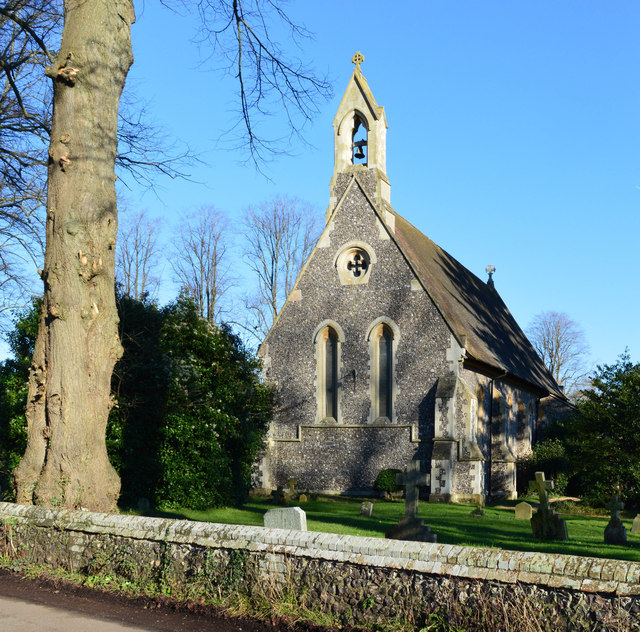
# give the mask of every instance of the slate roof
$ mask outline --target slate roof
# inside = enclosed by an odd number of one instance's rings
[[[434,301],[459,341],[465,340],[467,359],[476,361],[524,381],[564,400],[564,395],[495,289],[480,279],[401,216],[394,211],[395,219],[395,240],[425,289]]]

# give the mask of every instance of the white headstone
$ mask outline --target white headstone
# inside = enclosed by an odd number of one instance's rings
[[[279,508],[268,510],[264,515],[264,526],[270,528],[275,528],[307,531],[306,512],[299,507],[292,507],[290,508]]]
[[[517,504],[515,508],[515,519],[531,520],[533,513],[533,508],[529,503],[525,502],[520,502],[522,503]]]
[[[635,534],[640,533],[640,514],[637,514],[633,521],[632,526],[631,532]]]

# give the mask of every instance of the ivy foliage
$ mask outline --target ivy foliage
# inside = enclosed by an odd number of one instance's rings
[[[112,389],[116,404],[110,413],[106,438],[110,460],[121,476],[121,505],[128,506],[184,507],[199,509],[242,502],[250,489],[252,468],[261,449],[273,406],[273,393],[259,378],[259,364],[227,326],[211,325],[201,318],[194,303],[185,297],[162,309],[146,298],[139,301],[126,296],[118,296],[120,332],[124,353],[114,371]],[[10,476],[26,448],[25,411],[29,365],[37,332],[39,304],[20,318],[8,338],[14,357],[0,364],[0,461],[3,489],[8,496]]]

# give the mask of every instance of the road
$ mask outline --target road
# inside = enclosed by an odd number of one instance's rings
[[[0,570],[0,632],[138,632],[142,631],[191,632],[274,632],[280,628],[258,621],[232,619],[215,610],[197,606],[179,609],[169,602],[161,604],[146,598],[132,598],[40,578],[28,579],[6,570]]]

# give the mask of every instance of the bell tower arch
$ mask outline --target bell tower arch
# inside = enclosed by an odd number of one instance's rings
[[[333,122],[335,156],[334,171],[331,183],[331,199],[329,211],[333,209],[337,201],[335,194],[335,187],[339,174],[353,172],[359,169],[368,169],[374,173],[376,180],[376,201],[390,203],[390,184],[386,174],[386,137],[387,123],[384,108],[378,105],[359,66],[365,60],[363,55],[358,52],[352,58],[355,67]]]

